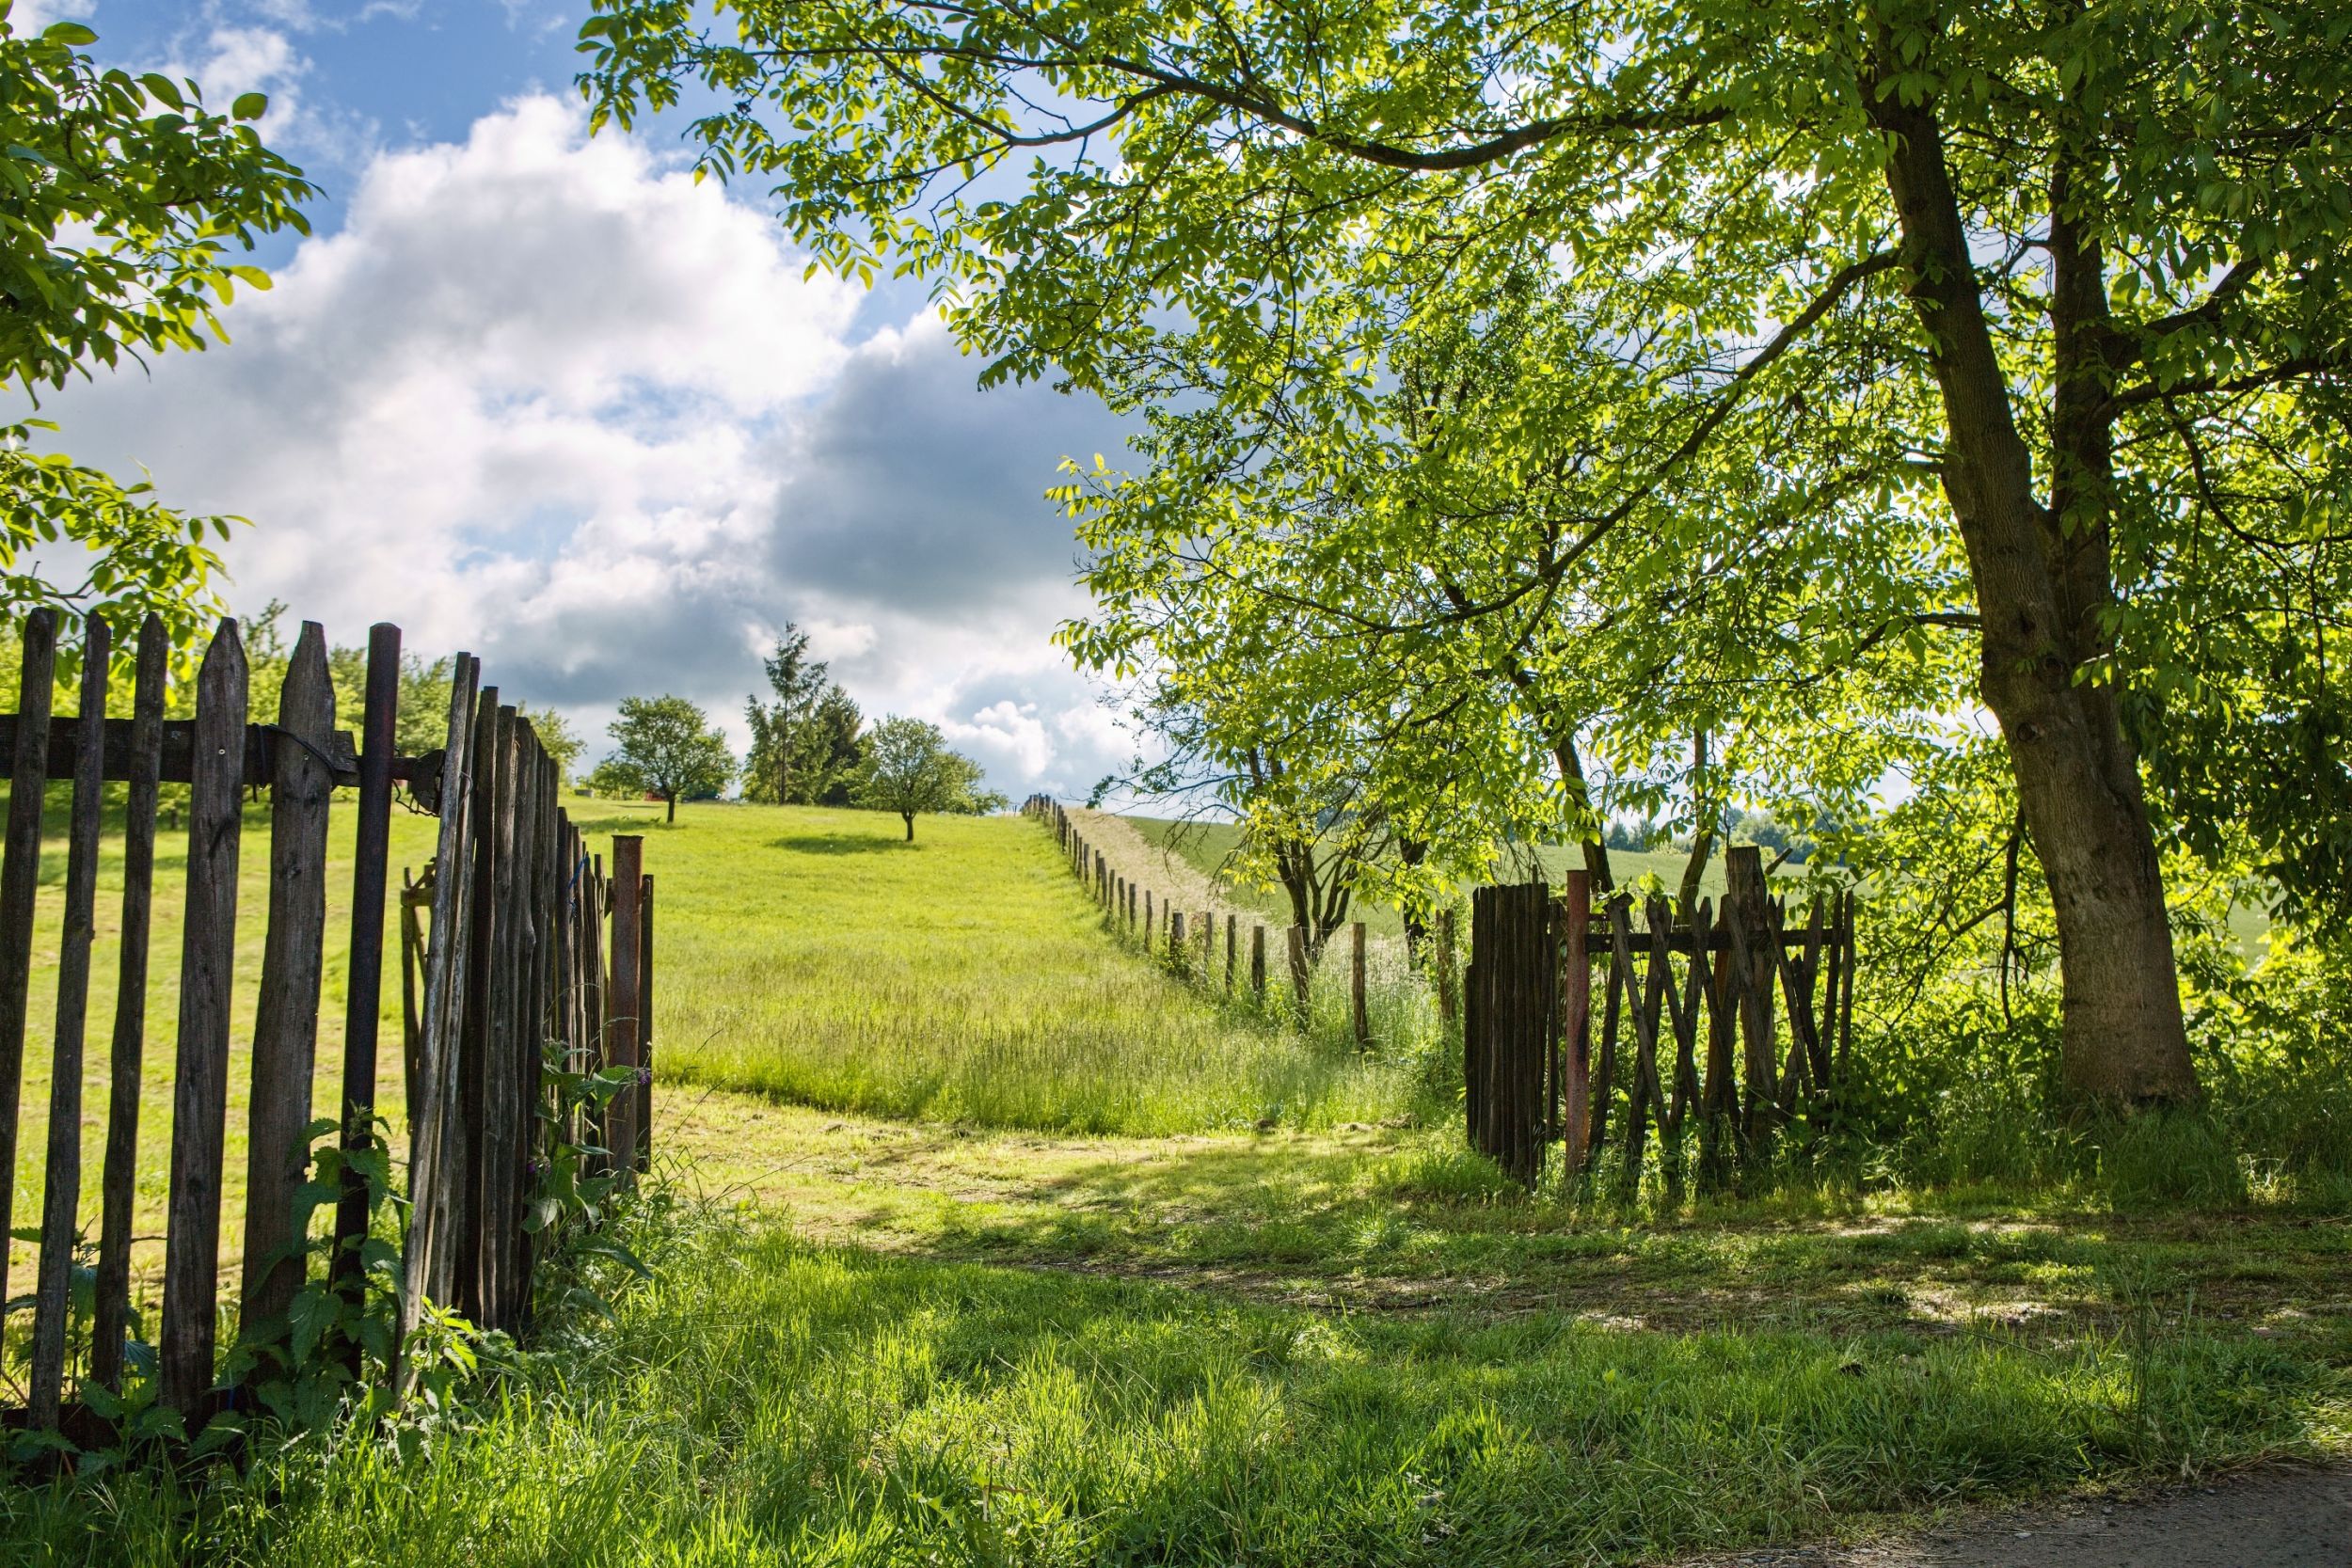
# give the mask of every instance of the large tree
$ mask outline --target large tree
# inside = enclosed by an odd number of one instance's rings
[[[1553,559],[1560,574],[1690,465],[1768,466],[1773,454],[1726,444],[1739,415],[1809,386],[1876,389],[1898,462],[1865,479],[1896,509],[1931,503],[1966,561],[1979,700],[1998,719],[2025,825],[2049,887],[2063,961],[2065,1075],[2075,1092],[2126,1104],[2194,1096],[2134,703],[2166,682],[2134,614],[2158,565],[2243,555],[2232,475],[2263,460],[2321,474],[2351,352],[2344,189],[2352,141],[2343,67],[2352,18],[2328,0],[2295,0],[2251,12],[2208,0],[1874,0],[1860,10],[1804,0],[1640,0],[1608,8],[1503,1],[1168,4],[1162,0],[721,0],[722,32],[704,32],[688,0],[597,0],[586,85],[599,124],[706,93],[716,106],[693,122],[707,169],[772,180],[793,232],[846,275],[900,267],[941,279],[959,336],[992,360],[984,378],[1052,374],[1132,409],[1149,404],[1183,356],[1214,367],[1221,408],[1245,420],[1304,386],[1339,407],[1377,388],[1391,307],[1452,309],[1534,261],[1557,264],[1616,336],[1626,384],[1589,421],[1672,392],[1686,415],[1632,454],[1619,481],[1630,503],[1595,515]]]
[[[242,287],[266,288],[266,275],[236,258],[264,233],[307,228],[297,206],[315,193],[297,169],[262,145],[250,124],[267,109],[262,94],[243,94],[225,114],[207,106],[194,81],[102,69],[84,51],[97,34],[66,21],[26,37],[0,15],[0,379],[35,397],[73,375],[167,350],[199,350],[222,334],[216,314]],[[49,604],[108,614],[123,625],[155,610],[177,635],[194,632],[215,605],[208,584],[220,564],[206,541],[226,535],[230,518],[185,516],[152,502],[146,483],[123,483],[98,470],[29,450],[34,431],[56,427],[29,417],[0,426],[0,614]]]
[[[608,786],[632,787],[660,797],[667,804],[666,821],[675,823],[678,799],[715,795],[725,788],[736,769],[724,735],[711,726],[705,711],[686,698],[667,694],[657,699],[628,698],[622,700],[618,718],[607,728],[617,748],[596,771]]]

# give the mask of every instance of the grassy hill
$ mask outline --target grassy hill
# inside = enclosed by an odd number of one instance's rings
[[[1116,943],[1037,824],[1018,816],[923,818],[909,844],[896,816],[869,812],[715,804],[683,808],[675,831],[644,822],[659,893],[658,1053],[664,1075],[843,1110],[1075,1132],[1172,1132],[1272,1122],[1303,1127],[1399,1115],[1410,1101],[1409,1075],[1391,1062],[1309,1046],[1241,1006],[1220,1006]]]

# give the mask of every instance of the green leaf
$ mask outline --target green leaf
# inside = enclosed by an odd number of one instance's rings
[[[256,90],[250,90],[236,96],[231,104],[232,119],[243,121],[259,120],[268,112],[269,99],[265,93]]]

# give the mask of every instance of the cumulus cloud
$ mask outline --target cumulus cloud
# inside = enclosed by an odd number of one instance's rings
[[[980,395],[973,368],[929,312],[855,341],[862,294],[834,278],[809,277],[769,217],[664,165],[627,137],[587,138],[576,107],[534,95],[478,121],[465,141],[374,154],[364,166],[339,232],[303,244],[268,294],[242,298],[226,318],[235,343],[99,381],[53,401],[75,454],[122,469],[144,463],[173,504],[252,517],[228,552],[239,604],[279,598],[349,642],[373,620],[401,623],[413,647],[475,650],[506,693],[561,706],[596,733],[622,696],[677,690],[734,723],[776,629],[795,619],[869,713],[912,712],[940,721],[987,763],[998,788],[1076,791],[1112,761],[1087,689],[1046,641],[1053,623],[1078,607],[1068,524],[1040,498],[1062,454],[1117,446],[1107,414],[1037,388]]]
[[[95,14],[95,0],[16,0],[10,10],[8,22],[11,32],[20,37],[31,36],[60,21],[87,21]]]

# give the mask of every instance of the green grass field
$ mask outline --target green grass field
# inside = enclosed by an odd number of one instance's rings
[[[1277,1124],[1305,1128],[1411,1115],[1417,1106],[1414,1068],[1402,1054],[1309,1045],[1245,1006],[1209,1006],[1174,977],[1106,941],[1104,920],[1051,852],[1040,853],[1041,828],[1021,818],[924,817],[912,844],[888,814],[715,804],[686,809],[675,832],[649,824],[648,864],[658,867],[658,1050],[662,1072],[676,1079],[843,1110],[1059,1131],[1167,1133]]]
[[[471,1403],[428,1420],[416,1456],[362,1433],[313,1434],[199,1484],[142,1473],[0,1494],[0,1563],[882,1564],[1538,1564],[1640,1561],[1862,1530],[1988,1499],[2352,1451],[2352,1228],[2340,1214],[2280,1210],[2113,1212],[2101,1193],[1788,1192],[1741,1201],[1632,1208],[1574,1190],[1521,1196],[1461,1149],[1450,1102],[1428,1089],[1442,1047],[1394,980],[1369,1054],[1345,1050],[1327,984],[1305,1038],[1173,976],[1106,929],[1034,822],[923,819],[909,848],[895,816],[708,804],[662,828],[658,808],[573,802],[591,834],[643,831],[659,889],[657,1137],[675,1210],[624,1227],[656,1267],[604,1316],[559,1311]],[[395,854],[420,860],[430,823],[401,820]],[[150,1128],[169,1074],[151,1050]]]
[[[664,1076],[836,1108],[982,1124],[1140,1133],[1392,1118],[1424,1111],[1414,1064],[1401,1055],[1312,1047],[1246,1007],[1204,1007],[1173,978],[1106,941],[1095,912],[1025,820],[926,817],[913,845],[889,814],[715,804],[688,805],[671,828],[659,805],[572,798],[566,807],[597,849],[614,833],[643,833],[658,891],[658,1052]],[[142,1088],[135,1275],[147,1288],[161,1278],[186,837],[159,832]],[[47,1124],[69,789],[51,787],[39,896],[14,1214],[19,1230],[38,1224]],[[261,803],[245,812],[229,1104],[222,1258],[233,1264],[241,1249],[250,1022],[258,995],[266,898],[268,809]],[[95,1235],[119,943],[119,822],[103,841],[82,1116],[84,1227]],[[341,1093],[353,817],[347,792],[330,820],[326,961],[312,1105],[330,1116]],[[377,1103],[396,1126],[404,1119],[397,911],[388,911]],[[421,869],[432,854],[437,820],[399,810],[392,818],[392,863]],[[9,1278],[29,1281],[34,1247],[13,1242]]]

